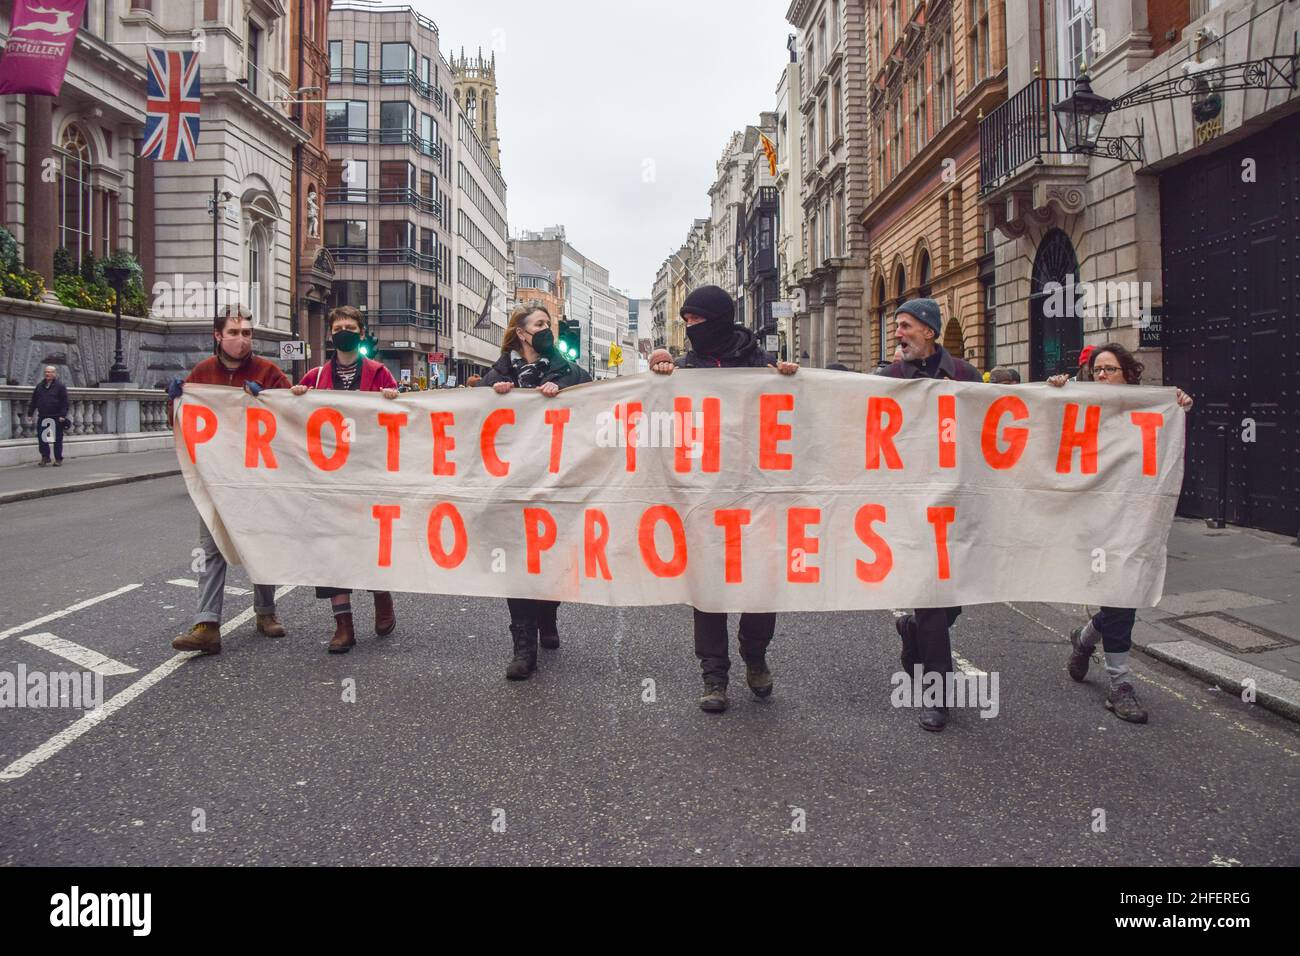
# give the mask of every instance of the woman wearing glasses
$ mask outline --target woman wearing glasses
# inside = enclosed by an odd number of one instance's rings
[[[1105,654],[1105,665],[1111,683],[1104,706],[1122,720],[1142,724],[1147,722],[1148,716],[1138,699],[1133,687],[1129,657],[1136,609],[1103,607],[1083,627],[1074,629],[1070,636],[1072,651],[1067,664],[1068,674],[1077,682],[1084,681],[1097,641],[1101,641]],[[1144,367],[1127,349],[1117,343],[1107,343],[1094,348],[1088,364],[1093,382],[1104,385],[1139,385]],[[1193,406],[1193,399],[1179,388],[1176,393],[1177,404],[1186,412]],[[1064,374],[1048,378],[1048,383],[1058,388],[1070,380]]]

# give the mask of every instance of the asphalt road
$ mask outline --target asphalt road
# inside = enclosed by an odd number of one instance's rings
[[[369,595],[355,597],[360,645],[346,656],[326,655],[332,624],[325,603],[298,587],[279,601],[289,637],[267,640],[247,620],[228,634],[220,656],[179,661],[167,642],[190,623],[196,591],[171,581],[189,579],[198,521],[179,477],[0,506],[0,671],[80,670],[29,635],[51,634],[134,670],[104,677],[105,709],[91,721],[72,708],[0,709],[0,863],[11,864],[1056,864],[1295,865],[1300,863],[1300,734],[1295,725],[1135,654],[1139,693],[1152,715],[1148,726],[1125,725],[1103,709],[1103,680],[1076,686],[1065,673],[1066,635],[1078,616],[1043,605],[969,607],[954,631],[954,648],[971,668],[999,674],[999,712],[990,720],[962,710],[943,735],[921,731],[914,712],[889,703],[899,644],[888,612],[782,615],[769,657],[777,688],[768,702],[751,699],[736,661],[728,714],[702,714],[688,608],[561,608],[562,649],[543,653],[539,677],[517,685],[503,679],[510,643],[502,601],[426,595],[397,595],[398,629],[386,639],[372,636]],[[121,592],[37,625],[30,622],[117,590]],[[226,618],[248,609],[252,595],[231,594]],[[240,569],[232,569],[228,587],[250,588]]]

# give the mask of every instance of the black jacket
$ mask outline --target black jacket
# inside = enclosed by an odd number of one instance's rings
[[[939,360],[936,373],[933,377],[960,381],[983,382],[983,375],[967,362],[950,354],[941,345],[935,344],[935,350]],[[879,373],[883,376],[906,379],[931,377],[915,363],[907,361],[897,361]]]
[[[753,332],[742,326],[737,326],[734,330],[731,342],[716,355],[702,356],[692,349],[676,359],[674,365],[679,368],[720,368],[766,367],[772,362],[761,346],[757,337]]]
[[[551,366],[540,384],[554,382],[562,389],[592,381],[590,375],[578,365],[560,359],[551,361]],[[503,352],[495,364],[480,380],[478,387],[490,386],[505,381],[517,386],[518,382],[513,364],[513,353]]]
[[[66,386],[60,380],[56,379],[49,383],[42,381],[35,387],[28,408],[28,416],[38,413],[40,418],[51,417],[62,419],[67,417],[69,410],[69,400]]]

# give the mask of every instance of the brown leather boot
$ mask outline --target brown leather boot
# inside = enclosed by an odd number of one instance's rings
[[[222,650],[220,628],[216,622],[202,622],[193,626],[189,631],[174,638],[171,643],[172,647],[179,651],[199,651],[205,654],[218,654]]]
[[[277,615],[274,612],[269,614],[260,614],[256,615],[256,627],[258,631],[266,636],[274,638],[284,637],[287,633],[285,628],[279,620]]]
[[[335,615],[336,629],[328,647],[329,654],[347,653],[356,643],[353,625],[353,615],[349,612]]]
[[[395,629],[396,623],[395,611],[391,592],[376,592],[374,596],[375,610],[375,632],[377,636],[385,636],[389,634]]]

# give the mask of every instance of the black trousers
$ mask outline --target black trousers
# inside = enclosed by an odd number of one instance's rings
[[[910,630],[909,656],[923,665],[924,673],[936,672],[945,674],[954,671],[949,630],[962,611],[961,606],[940,608],[916,608],[913,614],[913,626]],[[909,638],[905,636],[904,643],[908,644]]]
[[[1092,620],[1093,626],[1102,634],[1103,649],[1111,654],[1129,652],[1132,644],[1132,631],[1135,623],[1136,609],[1128,608],[1116,608],[1102,606]]]
[[[705,612],[693,608],[695,651],[704,674],[719,678],[725,683],[730,669],[728,623],[728,615],[720,612]],[[742,659],[748,661],[761,660],[774,635],[777,613],[750,613],[740,614],[738,642]]]
[[[42,460],[49,461],[51,456],[51,443],[53,447],[53,457],[55,461],[63,461],[63,448],[64,428],[62,419],[52,416],[38,416],[36,421],[39,447]],[[46,442],[45,435],[47,422],[54,422],[54,443]]]
[[[512,625],[536,624],[540,635],[550,635],[557,634],[557,613],[561,602],[531,599],[506,598]]]

